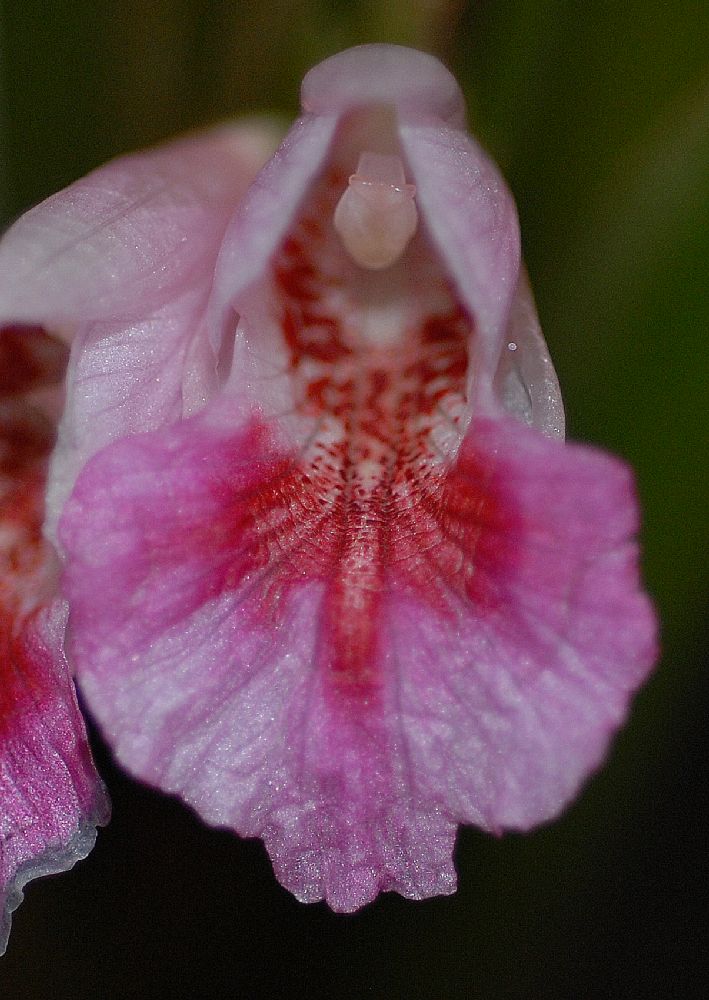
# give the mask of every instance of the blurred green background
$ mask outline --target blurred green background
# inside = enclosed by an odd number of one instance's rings
[[[89,0],[5,0],[1,25],[0,177],[3,221],[112,156],[197,125],[253,111],[296,112],[299,81],[311,64],[347,45],[376,40],[409,43],[438,53],[458,76],[469,98],[471,126],[499,161],[518,200],[527,260],[566,400],[570,435],[620,452],[636,467],[644,510],[645,573],[663,621],[663,664],[640,698],[607,766],[559,823],[530,835],[494,839],[466,829],[459,842],[460,890],[455,897],[416,904],[388,896],[354,917],[335,917],[322,906],[302,907],[277,886],[260,845],[207,830],[179,805],[128,782],[97,749],[114,801],[114,819],[90,859],[69,875],[31,885],[0,970],[0,988],[5,998],[255,997],[528,998],[703,997],[709,995],[704,959],[709,941],[707,838],[709,767],[707,640],[707,345],[709,6],[696,3],[565,3],[558,0],[453,3],[351,2],[325,3]]]

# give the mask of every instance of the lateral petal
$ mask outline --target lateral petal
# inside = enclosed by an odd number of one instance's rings
[[[563,439],[565,432],[565,415],[559,382],[541,329],[533,297],[526,272],[521,270],[508,324],[503,341],[502,352],[493,383],[495,394],[505,412],[528,425],[536,428],[549,437]]]
[[[478,335],[473,344],[472,367],[474,376],[472,396],[478,411],[494,415],[496,410],[492,382],[502,349],[504,334],[517,285],[520,265],[519,230],[514,202],[497,168],[476,142],[464,132],[437,124],[404,123],[399,126],[399,136],[417,187],[417,201],[445,269],[452,279],[459,297],[476,321]]]
[[[135,321],[161,307],[173,295],[210,270],[232,209],[274,146],[273,128],[244,124],[210,131],[175,141],[155,150],[122,157],[100,168],[24,214],[5,235],[0,245],[0,321],[40,324],[52,330],[69,331],[81,322],[117,320]]]

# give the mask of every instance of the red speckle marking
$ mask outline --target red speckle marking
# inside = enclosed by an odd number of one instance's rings
[[[381,683],[380,628],[384,598],[392,588],[410,593],[442,614],[458,614],[461,602],[488,605],[495,600],[493,574],[479,571],[502,557],[487,539],[501,530],[502,507],[489,486],[492,472],[471,455],[454,456],[461,432],[458,414],[464,413],[471,322],[419,237],[414,241],[410,266],[383,277],[368,278],[347,258],[329,223],[342,188],[331,177],[322,182],[306,211],[283,242],[272,271],[276,313],[286,351],[286,363],[300,414],[312,418],[315,433],[300,455],[275,454],[266,427],[252,427],[249,441],[234,445],[236,453],[263,456],[259,474],[247,484],[220,484],[219,505],[223,515],[208,530],[234,539],[228,548],[239,552],[220,584],[234,588],[248,573],[262,576],[262,614],[276,617],[284,595],[292,587],[315,580],[324,584],[323,625],[318,664],[338,694],[372,699]],[[378,308],[384,295],[386,336],[378,338]],[[399,324],[392,338],[392,315]]]

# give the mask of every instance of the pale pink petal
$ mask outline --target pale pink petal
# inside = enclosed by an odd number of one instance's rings
[[[202,328],[216,257],[233,208],[275,145],[276,129],[267,121],[220,128],[173,142],[157,150],[124,157],[96,171],[27,213],[13,226],[0,243],[0,321],[18,332],[13,345],[15,366],[21,330],[28,340],[43,327],[74,344],[68,375],[68,400],[50,473],[47,532],[53,539],[57,515],[72,486],[77,471],[90,455],[118,436],[162,425],[202,406],[218,384],[217,359]]]
[[[494,378],[495,395],[506,412],[529,426],[535,427],[547,436],[563,439],[565,428],[564,409],[558,380],[541,330],[533,297],[526,272],[522,269],[503,342],[501,358]]]
[[[209,285],[205,281],[184,291],[155,312],[132,324],[112,321],[96,322],[81,330],[71,357],[67,374],[67,401],[50,467],[45,530],[50,538],[54,539],[57,519],[79,471],[89,457],[109,442],[124,435],[153,429],[180,418],[193,408],[199,408],[213,391],[216,378],[216,359],[203,333],[204,312]]]
[[[473,345],[472,366],[475,375],[471,393],[479,411],[495,415],[492,381],[503,345],[503,338],[518,280],[520,263],[519,230],[514,202],[497,168],[475,141],[465,133],[434,124],[426,125],[404,122],[399,129],[401,143],[417,187],[417,200],[444,268],[454,283],[462,303],[475,319],[478,335]]]
[[[259,174],[238,206],[227,230],[216,265],[213,298],[211,305],[212,340],[218,346],[229,322],[230,307],[244,290],[261,279],[271,257],[285,236],[311,185],[321,172],[338,124],[337,116],[301,118],[289,131],[274,155]]]
[[[433,118],[461,129],[465,123],[465,108],[462,94],[454,77],[436,58],[426,53],[400,46],[385,44],[370,44],[351,48],[322,61],[305,76],[301,90],[301,100],[304,111],[319,115],[336,114],[370,105],[392,104],[404,117],[416,119]]]
[[[52,330],[71,331],[78,323],[96,320],[122,320],[129,324],[155,311],[171,297],[210,272],[231,210],[275,145],[272,127],[246,125],[223,128],[179,140],[160,148],[115,160],[50,198],[21,217],[5,235],[0,245],[0,322],[41,324]]]

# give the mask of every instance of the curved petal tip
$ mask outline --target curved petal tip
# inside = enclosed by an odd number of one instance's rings
[[[355,47],[325,59],[305,76],[301,90],[301,101],[304,111],[316,113],[340,113],[352,107],[375,103],[393,104],[399,110],[413,117],[435,117],[456,127],[463,127],[465,122],[465,108],[463,96],[453,75],[433,56],[407,47],[385,44],[370,44]]]
[[[28,883],[37,878],[63,873],[71,869],[77,862],[85,859],[93,849],[97,835],[97,826],[104,825],[108,820],[108,808],[105,799],[102,799],[91,816],[81,822],[74,834],[68,842],[37,857],[29,860],[15,872],[12,882],[4,890],[4,909],[0,911],[0,957],[5,953],[11,929],[12,915],[24,900],[24,890]]]

